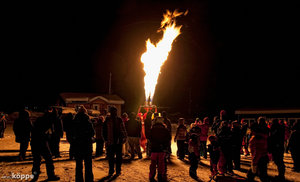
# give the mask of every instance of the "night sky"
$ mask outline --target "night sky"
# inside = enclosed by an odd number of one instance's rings
[[[172,10],[177,9],[181,11],[189,10],[188,16],[177,18],[177,23],[183,25],[181,35],[177,38],[167,61],[162,69],[154,98],[154,103],[160,106],[170,107],[171,112],[177,111],[186,113],[190,94],[193,108],[193,113],[218,110],[222,108],[231,109],[249,107],[300,107],[299,66],[300,57],[299,50],[299,28],[300,9],[298,4],[290,2],[255,3],[251,1],[182,1],[146,1],[130,0],[111,3],[85,4],[17,4],[3,6],[4,12],[2,27],[6,33],[2,33],[2,40],[1,78],[2,82],[0,100],[2,109],[15,104],[54,104],[60,92],[91,92],[108,93],[109,72],[112,72],[112,90],[126,101],[125,111],[135,110],[144,101],[143,72],[140,56],[145,50],[145,42],[149,37],[153,40],[160,40],[161,34],[157,32],[162,16],[166,9]]]

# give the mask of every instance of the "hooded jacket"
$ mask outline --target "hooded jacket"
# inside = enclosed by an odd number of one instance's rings
[[[127,136],[130,137],[136,137],[140,138],[141,136],[142,127],[141,122],[138,121],[138,120],[131,118],[130,118],[125,125],[126,126]]]
[[[78,144],[82,144],[83,145],[87,143],[92,143],[93,136],[95,135],[95,131],[93,126],[88,115],[84,113],[78,113],[75,117],[73,127],[72,125],[71,138],[71,142]]]
[[[154,123],[152,127],[150,133],[151,151],[152,152],[165,152],[168,148],[169,143],[171,139],[171,135],[170,135],[169,131],[164,124],[160,123]]]
[[[32,127],[30,120],[28,111],[24,110],[23,110],[19,112],[19,118],[15,120],[13,126],[13,130],[15,134],[16,138],[15,140],[19,143],[25,140],[28,141],[30,140],[30,134]]]
[[[106,118],[103,125],[103,138],[107,145],[118,144],[124,144],[127,138],[127,134],[124,123],[120,117],[114,116],[108,116],[110,117],[106,117]]]

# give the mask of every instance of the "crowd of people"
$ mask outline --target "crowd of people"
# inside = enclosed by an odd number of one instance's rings
[[[299,168],[297,158],[300,155],[296,153],[297,148],[295,142],[296,138],[300,139],[299,136],[299,122],[295,122],[290,130],[287,124],[287,123],[281,120],[275,119],[268,121],[263,117],[259,117],[256,122],[251,123],[247,123],[242,118],[241,122],[235,121],[230,121],[227,117],[226,113],[223,109],[220,114],[220,119],[216,118],[212,126],[212,130],[214,134],[209,137],[209,141],[211,142],[208,147],[210,155],[212,170],[212,176],[216,175],[217,173],[222,174],[226,173],[233,174],[233,169],[240,170],[240,154],[249,155],[248,147],[250,149],[251,159],[251,167],[247,175],[249,181],[253,181],[256,174],[260,179],[262,181],[268,181],[267,168],[268,161],[274,161],[278,169],[278,175],[275,177],[280,181],[284,181],[285,177],[284,153],[290,150],[294,163],[293,171],[299,172]],[[293,133],[289,136],[290,131]]]
[[[23,108],[18,111],[16,115],[12,117],[14,121],[13,128],[16,142],[20,143],[19,160],[25,160],[27,148],[30,142],[33,159],[32,173],[34,177],[33,181],[38,180],[40,173],[41,157],[45,159],[48,179],[53,181],[61,179],[54,172],[53,158],[61,158],[59,146],[60,141],[65,131],[67,140],[70,144],[69,158],[76,160],[76,181],[94,181],[92,166],[93,152],[93,143],[96,143],[95,157],[104,156],[108,159],[109,166],[108,177],[121,175],[122,159],[127,157],[131,160],[143,158],[141,147],[144,142],[140,139],[145,137],[145,146],[146,158],[151,159],[149,177],[149,181],[155,181],[156,172],[158,181],[167,181],[167,165],[171,155],[172,127],[171,122],[165,111],[160,114],[149,111],[141,117],[133,112],[128,115],[124,113],[121,118],[117,116],[117,110],[114,106],[99,116],[91,118],[84,107],[80,105],[76,115],[69,113],[63,116],[61,111],[53,107],[47,108],[42,116],[37,118],[32,124],[30,120],[30,113]],[[234,170],[241,170],[241,155],[251,155],[251,167],[247,174],[248,181],[253,181],[256,175],[263,181],[268,181],[267,166],[269,161],[273,160],[278,168],[278,180],[284,180],[285,176],[284,152],[290,151],[294,164],[293,171],[300,172],[298,146],[296,141],[300,139],[299,121],[290,128],[285,121],[275,119],[268,121],[263,117],[259,117],[256,122],[249,123],[243,119],[239,121],[230,119],[224,109],[214,118],[211,124],[209,117],[198,118],[188,126],[184,118],[179,118],[174,140],[177,144],[177,158],[184,161],[187,155],[190,165],[189,175],[193,178],[197,178],[197,169],[201,157],[207,160],[209,152],[211,176],[212,180],[218,175],[234,175]],[[6,115],[2,114],[0,120],[0,137],[4,137]],[[85,169],[85,175],[83,175],[83,161]]]

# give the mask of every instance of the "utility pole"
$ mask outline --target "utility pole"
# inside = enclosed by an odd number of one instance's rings
[[[111,83],[112,73],[110,71],[109,82],[109,95],[111,95]]]

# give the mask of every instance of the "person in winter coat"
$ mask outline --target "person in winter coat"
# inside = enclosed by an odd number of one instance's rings
[[[187,142],[189,142],[189,140],[192,134],[196,134],[199,138],[201,134],[201,127],[200,129],[199,125],[197,125],[194,123],[193,122],[190,126],[190,128],[187,134]],[[200,143],[199,140],[198,142],[199,142],[198,145],[199,147]]]
[[[208,146],[208,151],[210,155],[210,164],[211,178],[215,178],[213,177],[218,174],[217,164],[218,164],[220,156],[220,150],[221,150],[217,140],[217,137],[213,135],[212,135],[208,137],[208,139],[210,142],[210,144]]]
[[[251,168],[248,172],[247,176],[249,181],[254,181],[255,174],[256,176],[257,174],[262,182],[268,181],[267,169],[268,159],[268,136],[269,130],[267,126],[264,118],[260,117],[259,119],[258,117],[258,123],[253,127],[251,129],[252,136],[249,143],[250,143],[251,158],[252,160],[251,164]]]
[[[171,136],[169,131],[165,125],[163,121],[164,120],[162,117],[158,117],[153,121],[153,125],[150,132],[151,152],[151,160],[149,177],[150,181],[156,181],[154,180],[156,173],[156,169],[157,167],[158,175],[158,181],[167,181],[167,175],[166,166],[167,164],[165,160],[166,160],[166,154],[168,151],[169,143],[171,139]]]
[[[162,112],[162,116],[164,119],[164,121],[163,121],[165,125],[166,125],[169,132],[172,137],[172,128],[170,119],[167,117],[167,112],[165,111]],[[168,152],[166,157],[168,161],[170,160],[170,156],[172,152],[171,147],[171,140],[170,138],[168,150],[170,152]]]
[[[66,138],[70,145],[69,150],[69,159],[71,159],[71,161],[74,157],[74,153],[73,148],[71,142],[71,130],[73,123],[73,115],[72,113],[68,113],[63,119],[63,128],[66,133]]]
[[[61,112],[57,111],[56,107],[55,109],[54,107],[52,110],[53,121],[52,128],[52,133],[50,139],[50,149],[53,156],[55,156],[55,158],[61,158],[59,148],[60,140],[63,136],[63,127],[61,117]]]
[[[93,181],[92,160],[92,154],[93,150],[92,146],[93,142],[93,137],[95,133],[93,126],[88,115],[87,114],[87,110],[83,107],[85,106],[80,106],[79,110],[74,119],[74,122],[72,126],[71,133],[71,142],[74,150],[74,154],[76,162],[76,182],[89,181]],[[85,180],[83,180],[83,162],[84,160],[85,168]]]
[[[198,178],[197,176],[197,172],[198,164],[200,157],[200,153],[198,149],[198,142],[199,136],[196,134],[192,134],[190,137],[188,146],[189,154],[189,159],[190,163],[189,174],[192,178]]]
[[[241,129],[239,123],[240,122],[234,121],[232,124],[231,132],[232,134],[232,157],[234,165],[234,169],[236,170],[240,170],[240,151],[242,143],[242,136]]]
[[[127,139],[126,141],[123,145],[122,150],[122,154],[123,152],[124,157],[129,157],[129,144]],[[122,120],[122,122],[123,120],[125,127],[129,119],[128,114],[125,112],[124,112],[121,117]]]
[[[184,123],[185,121],[185,119],[184,118],[180,118],[178,121],[178,126],[176,132],[175,139],[174,137],[174,142],[178,143],[177,144],[177,154],[179,159],[182,160],[184,159],[185,155],[185,144],[187,132],[187,129]]]
[[[230,129],[228,126],[228,122],[226,121],[222,121],[220,128],[217,135],[218,139],[221,149],[221,151],[219,163],[219,168],[220,174],[223,174],[227,172],[231,174],[233,174],[232,155],[232,150],[231,152],[232,146],[232,134]]]
[[[277,165],[278,171],[278,176],[275,177],[279,179],[277,180],[284,180],[285,178],[285,167],[283,159],[284,155],[284,140],[285,130],[284,126],[280,125],[278,119],[273,119],[270,131],[269,144],[269,151],[271,152],[274,163]]]
[[[218,130],[220,126],[221,122],[221,121],[218,116],[215,116],[213,120],[213,123],[211,129],[213,133],[214,131],[215,136],[218,132]]]
[[[103,116],[99,116],[96,123],[94,125],[95,130],[96,134],[96,152],[95,156],[98,157],[103,155],[104,140],[103,139],[102,133],[104,118]]]
[[[151,154],[151,150],[150,135],[152,124],[152,116],[154,114],[150,111],[149,111],[146,116],[145,120],[144,121],[144,127],[146,139],[147,139],[146,150],[147,157],[150,158]]]
[[[107,116],[104,122],[103,129],[103,138],[106,144],[109,166],[109,176],[113,175],[115,171],[115,169],[114,165],[116,164],[116,174],[117,176],[121,174],[122,156],[122,145],[126,142],[127,138],[127,134],[126,129],[124,123],[121,118],[117,116],[117,108],[113,107],[110,107],[109,111],[111,116]]]
[[[249,154],[248,148],[249,142],[247,134],[248,126],[248,122],[246,120],[242,119],[241,122],[241,133],[242,141],[241,154],[245,154],[243,155],[248,156]]]
[[[141,136],[142,128],[141,122],[136,119],[136,115],[133,111],[130,115],[129,119],[125,126],[126,126],[126,129],[128,138],[129,148],[130,148],[131,160],[134,159],[135,154],[135,150],[137,153],[140,160],[142,157],[141,149],[140,145],[140,141],[139,141]]]
[[[300,172],[300,147],[297,145],[299,145],[300,137],[300,124],[299,120],[297,121],[296,121],[292,129],[293,130],[290,137],[289,141],[289,145],[288,147],[291,153],[292,158],[294,162],[294,164],[293,171],[298,172]]]
[[[23,108],[20,110],[19,111],[19,117],[14,121],[13,125],[13,129],[15,136],[15,141],[18,143],[20,143],[20,149],[19,158],[20,160],[24,160],[26,156],[26,152],[29,144],[30,138],[30,134],[32,126],[31,123],[29,115],[29,114],[30,113]]]
[[[207,142],[209,127],[209,118],[207,117],[206,116],[203,120],[203,124],[200,125],[201,131],[200,136],[199,140],[200,138],[200,155],[204,157],[206,160],[207,158],[207,145],[206,147]]]
[[[33,124],[31,138],[31,149],[33,158],[33,162],[32,173],[34,177],[32,181],[37,181],[41,172],[40,169],[41,161],[41,157],[43,157],[45,161],[46,165],[46,169],[48,178],[48,181],[56,181],[60,179],[59,177],[55,175],[54,171],[54,167],[52,157],[49,146],[49,140],[50,136],[49,131],[51,129],[53,122],[52,118],[53,118],[52,114],[52,110],[49,108],[44,114],[42,117],[37,118],[37,119]]]

